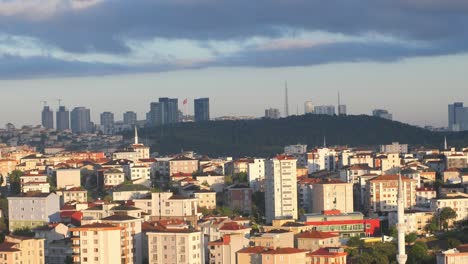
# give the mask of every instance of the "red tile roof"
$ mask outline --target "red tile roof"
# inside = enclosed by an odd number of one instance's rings
[[[308,250],[304,250],[295,248],[276,248],[278,249],[273,249],[263,253],[264,254],[291,254],[304,253],[308,252]]]
[[[327,256],[331,257],[334,256],[336,257],[341,256],[345,256],[348,254],[345,252],[334,252],[329,250],[334,248],[321,248],[311,253],[307,254],[309,256]]]
[[[264,252],[269,249],[260,246],[256,246],[254,247],[250,247],[239,250],[238,253],[255,254],[259,254]]]

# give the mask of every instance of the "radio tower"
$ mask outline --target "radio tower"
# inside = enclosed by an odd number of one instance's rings
[[[289,115],[289,110],[288,95],[288,91],[287,82],[285,82],[285,117],[288,117]]]

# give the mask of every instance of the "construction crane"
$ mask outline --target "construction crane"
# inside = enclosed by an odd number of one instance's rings
[[[39,101],[43,103],[44,107],[47,106],[47,101]]]
[[[58,98],[60,99],[57,99],[59,107],[61,106],[62,99]]]

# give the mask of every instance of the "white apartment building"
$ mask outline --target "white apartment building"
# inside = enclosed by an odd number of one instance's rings
[[[50,185],[48,182],[48,177],[46,174],[42,174],[37,171],[32,171],[20,177],[21,192],[25,193],[28,192],[32,192],[37,191],[43,193],[49,193],[50,191]]]
[[[70,228],[72,244],[73,254],[72,258],[74,263],[102,263],[104,264],[123,263],[124,258],[121,254],[121,227],[109,224],[97,223],[86,225],[80,227]]]
[[[313,188],[312,203],[313,213],[321,213],[322,211],[333,210],[338,210],[344,213],[350,213],[354,212],[353,203],[353,183],[346,183],[339,180],[333,180],[329,180],[314,184]]]
[[[336,167],[336,161],[337,153],[334,149],[324,148],[319,148],[307,153],[307,162],[308,172],[311,173],[316,172],[322,170],[326,170],[333,171]]]
[[[271,223],[273,219],[284,218],[298,219],[297,196],[297,168],[296,159],[290,156],[280,155],[265,162],[266,182],[265,192],[266,202],[266,217],[267,223]]]
[[[148,258],[150,264],[204,264],[204,243],[202,235],[200,231],[192,229],[181,221],[159,221],[152,224],[153,228],[147,232],[148,250]]]
[[[125,173],[121,170],[116,168],[112,168],[105,171],[104,170],[103,176],[103,180],[104,186],[116,186],[122,184],[125,180]]]
[[[265,180],[265,159],[253,159],[253,162],[248,164],[248,176],[249,186],[253,188],[261,181]]]
[[[170,192],[156,192],[151,194],[151,198],[143,199],[134,199],[135,207],[140,208],[146,213],[147,213],[154,219],[182,219],[185,221],[189,221],[195,224],[198,219],[198,212],[197,208],[198,204],[198,198],[189,198],[182,196],[174,195]]]
[[[101,222],[105,224],[111,224],[122,228],[121,247],[122,263],[135,264],[142,263],[142,225],[143,219],[134,217],[127,215],[122,215],[116,214],[111,216],[101,219]]]

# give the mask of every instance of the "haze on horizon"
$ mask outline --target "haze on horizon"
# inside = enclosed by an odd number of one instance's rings
[[[83,106],[91,108],[93,121],[98,123],[99,112],[113,111],[118,121],[126,110],[136,111],[141,120],[149,109],[149,103],[161,97],[178,97],[181,109],[183,98],[189,98],[189,112],[193,112],[192,99],[199,97],[211,97],[211,116],[236,115],[262,116],[265,108],[274,107],[284,111],[284,81],[288,82],[290,102],[290,114],[303,113],[303,102],[310,99],[316,105],[337,104],[337,91],[341,93],[343,103],[347,105],[349,114],[369,114],[374,108],[384,108],[393,113],[394,120],[417,125],[447,126],[447,104],[457,101],[468,103],[468,82],[466,74],[468,63],[468,2],[463,0],[391,1],[345,1],[325,2],[316,0],[270,1],[157,0],[144,0],[136,2],[120,0],[0,0],[0,125],[11,121],[14,125],[39,124],[42,101],[48,101],[55,111],[59,97],[68,108]]]

